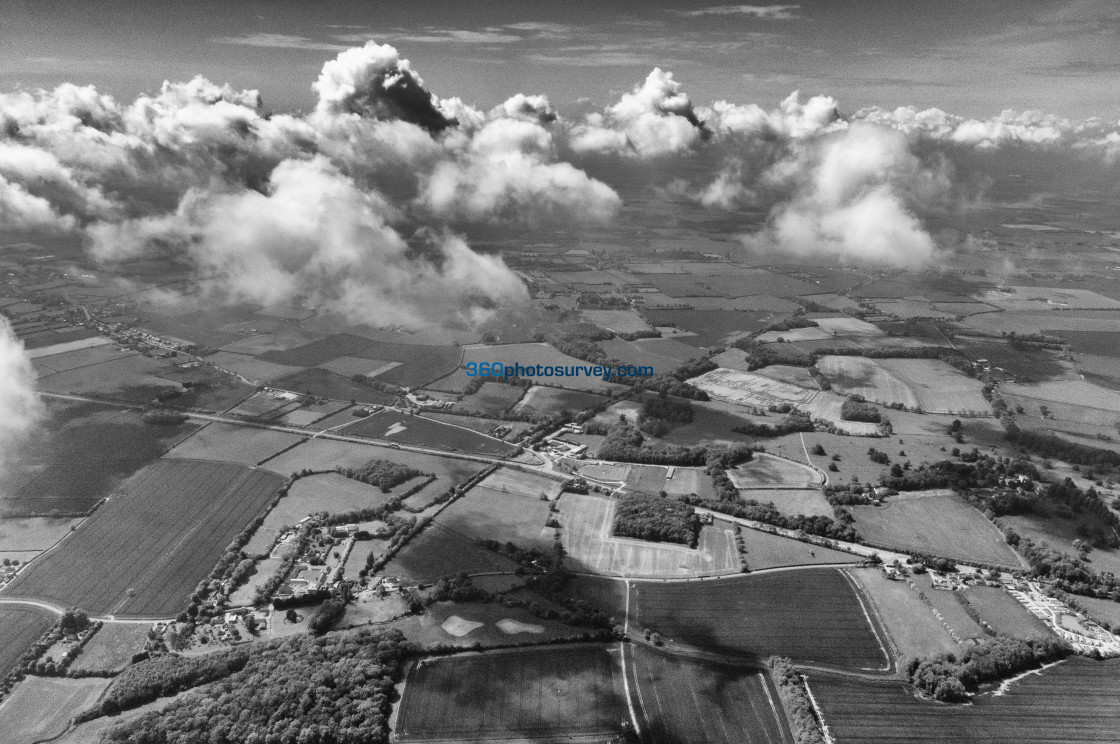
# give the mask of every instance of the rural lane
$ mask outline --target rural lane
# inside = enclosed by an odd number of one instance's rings
[[[11,605],[29,606],[44,610],[61,617],[65,611],[63,607],[42,601],[4,596],[0,598],[0,606]],[[156,618],[135,618],[123,619],[110,615],[106,616],[90,616],[89,620],[110,624],[131,624],[150,625],[156,622],[168,622],[168,619]]]

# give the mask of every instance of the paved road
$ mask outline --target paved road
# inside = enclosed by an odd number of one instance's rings
[[[63,607],[42,601],[18,598],[0,597],[0,606],[9,605],[29,606],[44,610],[61,617],[65,610]],[[108,624],[129,624],[150,625],[155,622],[168,622],[167,618],[117,618],[111,614],[107,616],[90,616],[90,620],[102,622]]]

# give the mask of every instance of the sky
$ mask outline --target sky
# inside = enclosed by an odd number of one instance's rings
[[[309,109],[316,101],[310,85],[324,62],[340,51],[372,40],[393,45],[420,70],[430,91],[482,107],[494,106],[516,92],[546,94],[563,113],[585,99],[601,107],[638,82],[656,65],[673,71],[697,102],[725,100],[771,106],[794,90],[835,97],[847,112],[868,106],[938,108],[968,117],[988,117],[1007,109],[1038,110],[1069,117],[1120,119],[1116,84],[1120,70],[1120,3],[1108,1],[947,0],[939,2],[831,0],[769,5],[707,5],[703,3],[503,0],[316,2],[283,0],[224,2],[189,0],[173,3],[138,0],[77,3],[54,0],[0,0],[0,90],[51,88],[63,82],[90,83],[121,100],[158,89],[163,80],[187,80],[199,73],[216,82],[260,90],[266,104],[277,113]]]

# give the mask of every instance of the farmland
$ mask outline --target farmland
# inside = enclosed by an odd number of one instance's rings
[[[54,624],[55,616],[39,610],[21,606],[0,606],[0,674],[6,675],[11,671],[22,654],[29,649],[34,642]]]
[[[612,500],[599,497],[565,493],[559,501],[562,541],[572,567],[578,570],[617,576],[638,577],[680,577],[734,573],[739,572],[739,561],[730,531],[708,527],[703,528],[697,550],[681,546],[612,537],[611,532],[615,508]]]
[[[620,724],[627,716],[617,664],[611,653],[602,648],[572,647],[497,653],[451,659],[436,659],[420,662],[409,671],[399,712],[396,732],[400,741],[491,741],[497,739],[531,740],[594,735],[605,739],[620,731]]]
[[[483,464],[475,462],[400,450],[390,447],[318,438],[308,440],[270,459],[263,467],[285,475],[305,469],[320,470],[331,470],[339,468],[357,468],[372,459],[383,459],[411,467],[426,473],[433,473],[438,477],[430,488],[442,490],[465,480],[483,468]],[[421,499],[428,493],[427,489],[413,499]]]
[[[505,493],[525,496],[538,499],[543,495],[550,499],[554,499],[559,496],[562,484],[560,480],[509,468],[505,467],[499,469],[481,481],[479,486]]]
[[[848,569],[870,599],[880,620],[896,651],[898,663],[903,664],[910,659],[958,650],[958,645],[929,607],[922,602],[917,592],[904,581],[887,579],[879,568]]]
[[[692,645],[730,656],[788,656],[796,660],[865,669],[885,669],[889,660],[850,581],[835,569],[801,569],[794,571],[730,578],[716,581],[676,583],[634,582],[631,591],[632,626],[647,627],[660,633],[667,640]]]
[[[991,414],[991,407],[981,393],[982,383],[968,376],[942,361],[926,359],[880,359],[879,363],[882,368],[909,388],[916,396],[923,412],[987,416]]]
[[[55,738],[68,728],[72,717],[94,703],[108,686],[111,680],[97,677],[73,679],[31,676],[25,679],[0,706],[0,731],[4,732],[4,744],[33,744]]]
[[[585,392],[538,386],[531,387],[517,404],[513,406],[513,412],[535,414],[546,414],[557,411],[566,410],[574,412],[593,407],[606,400],[603,396]]]
[[[35,553],[48,549],[68,534],[80,520],[75,518],[30,517],[32,518],[6,518],[0,521],[0,554],[23,553]],[[22,557],[18,556],[5,555],[0,557]]]
[[[385,567],[384,575],[401,577],[414,582],[433,582],[442,577],[454,575],[462,571],[471,573],[513,572],[517,566],[513,561],[478,546],[473,539],[461,535],[437,524],[432,524],[412,539]]]
[[[772,502],[781,514],[789,516],[799,515],[833,517],[834,511],[819,489],[767,489],[754,491],[744,490],[739,492],[742,499],[752,499],[762,503]]]
[[[860,562],[860,558],[849,553],[809,544],[790,538],[760,530],[744,528],[741,533],[746,551],[745,556],[748,566],[752,570],[758,570],[777,567]],[[724,523],[717,519],[716,525]]]
[[[555,530],[545,526],[549,516],[549,504],[535,495],[507,493],[480,485],[475,487],[440,513],[435,520],[436,524],[471,540],[491,539],[501,543],[512,542],[520,548],[534,548],[547,553],[553,548]]]
[[[690,383],[705,391],[713,398],[736,404],[766,408],[771,405],[786,403],[803,404],[813,398],[814,392],[753,373],[719,368],[692,379]]]
[[[234,536],[274,498],[282,480],[270,473],[237,465],[188,460],[161,460],[138,473],[113,497],[55,549],[28,567],[6,590],[7,595],[42,599],[66,606],[80,606],[95,614],[113,613],[143,617],[169,617],[181,610],[194,586],[207,574]]]
[[[521,399],[525,392],[524,388],[497,382],[486,382],[478,392],[464,397],[462,401],[455,406],[462,410],[478,412],[484,415],[499,415],[505,413]]]
[[[818,360],[817,366],[829,380],[836,391],[846,394],[858,394],[869,400],[887,405],[898,404],[910,409],[916,409],[919,405],[918,398],[909,387],[888,372],[873,359],[850,356],[826,356]]]
[[[655,743],[662,744],[689,741],[702,729],[705,741],[714,744],[781,744],[792,740],[779,699],[766,675],[758,671],[711,663],[688,661],[663,654],[644,646],[633,646],[633,676],[641,706],[641,727]]]
[[[590,363],[565,355],[546,343],[524,343],[495,346],[463,346],[464,357],[463,364],[488,362],[517,363],[525,367],[539,365],[543,368],[556,365],[571,366],[588,366]],[[618,386],[593,376],[581,375],[573,377],[562,377],[546,376],[545,380],[550,384],[569,389],[585,391],[604,391]]]
[[[94,637],[83,646],[82,651],[72,664],[74,671],[117,671],[123,668],[132,660],[133,656],[143,651],[147,640],[149,628],[141,624],[105,624],[95,633]]]
[[[266,461],[277,453],[299,442],[304,437],[289,433],[219,422],[211,422],[168,452],[168,456],[172,458],[218,460],[253,466]]]
[[[823,674],[809,674],[809,685],[823,711],[825,723],[837,741],[854,744],[961,744],[1002,741],[1026,744],[1064,742],[1115,742],[1115,722],[1120,715],[1120,701],[1115,694],[1116,681],[1120,678],[1120,664],[1115,660],[1100,662],[1075,657],[1037,674],[1029,674],[1013,684],[1003,696],[983,695],[971,706],[937,704],[917,699],[902,682],[843,679]]]
[[[389,405],[395,400],[394,396],[381,392],[325,369],[317,368],[310,368],[271,381],[269,386],[281,389],[336,400],[353,401],[370,404]]]
[[[522,607],[507,607],[499,602],[438,602],[428,607],[423,615],[411,615],[395,620],[392,624],[422,646],[441,645],[453,645],[463,648],[471,648],[477,644],[482,648],[505,647],[512,645],[530,645],[553,640],[581,639],[587,629],[564,624],[558,620],[543,619]],[[502,581],[504,586],[517,577],[511,575],[475,577],[475,585],[481,587],[493,586],[492,582]],[[527,592],[521,596],[531,602],[542,603],[539,595]]]
[[[1051,632],[1042,620],[1032,614],[1019,602],[1002,588],[996,587],[976,586],[965,589],[963,597],[993,629],[1000,633],[1023,638],[1041,637],[1050,636]]]
[[[358,436],[390,440],[396,442],[441,448],[450,451],[459,451],[475,454],[499,456],[511,453],[514,447],[502,441],[462,427],[445,424],[423,416],[404,413],[393,410],[384,410],[342,429],[341,433],[351,436]]]
[[[891,497],[883,506],[851,506],[856,529],[868,543],[888,548],[923,552],[966,562],[970,561],[1018,568],[1020,563],[1015,553],[1005,542],[1002,533],[979,512],[960,497],[947,490],[902,493]]]
[[[727,471],[728,475],[738,489],[784,489],[807,488],[819,485],[824,481],[820,473],[805,465],[783,458],[757,452],[751,460]]]

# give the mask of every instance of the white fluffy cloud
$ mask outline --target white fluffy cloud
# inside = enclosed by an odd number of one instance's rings
[[[35,373],[21,341],[16,338],[8,321],[0,316],[0,473],[4,472],[9,459],[42,414],[42,407],[34,388]]]

